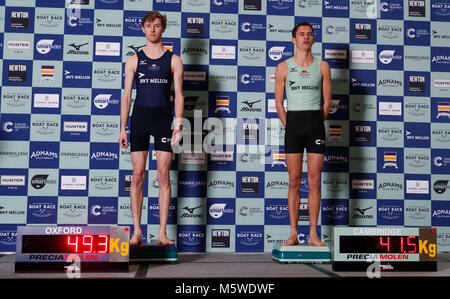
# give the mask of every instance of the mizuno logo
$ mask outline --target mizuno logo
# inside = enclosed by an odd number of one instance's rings
[[[253,102],[245,101],[241,103],[243,103],[247,105],[251,108],[252,108],[254,104],[259,102],[262,100],[258,100]]]
[[[74,43],[68,45],[74,48],[78,51],[79,51],[81,47],[88,44],[89,43],[79,44],[78,45]]]
[[[201,205],[196,207],[191,208],[187,207],[189,206],[183,207],[183,209],[188,211],[188,212],[192,214],[195,212],[193,211],[203,206],[201,206]]]
[[[370,209],[373,207],[370,207],[365,209],[357,208],[353,210],[355,210],[362,214],[363,216],[365,213],[365,211]]]

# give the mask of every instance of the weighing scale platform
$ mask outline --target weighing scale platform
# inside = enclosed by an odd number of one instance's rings
[[[287,246],[283,246],[277,242],[272,251],[272,259],[277,261],[280,263],[331,263],[331,254],[330,250],[328,246],[317,246],[305,245]]]
[[[130,255],[129,257],[130,263],[137,262],[168,263],[176,263],[178,259],[177,248],[173,245],[160,245],[144,244],[139,245],[134,245],[130,246]]]

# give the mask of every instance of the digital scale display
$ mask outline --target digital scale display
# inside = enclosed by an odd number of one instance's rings
[[[333,256],[332,261],[332,267],[334,271],[365,271],[375,262],[379,263],[380,270],[391,271],[437,271],[437,255],[436,230],[432,228],[374,227],[337,227],[333,228],[332,247]]]
[[[92,235],[88,234],[86,235],[25,235],[22,239],[22,253],[80,253],[87,254],[91,253],[98,254],[104,254],[109,253],[109,248],[110,236],[105,234],[97,235]]]
[[[129,267],[129,227],[125,226],[121,227],[117,226],[19,226],[17,232],[17,240],[15,270],[17,272],[31,272],[35,271],[44,272],[52,272],[75,271],[84,272],[123,271],[127,272]]]
[[[357,253],[361,252],[370,253],[418,253],[419,247],[419,240],[418,236],[340,236],[340,253]]]

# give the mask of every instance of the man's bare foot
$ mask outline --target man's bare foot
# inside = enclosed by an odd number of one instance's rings
[[[135,233],[130,240],[130,246],[135,245],[140,245],[142,242],[142,237],[141,233]]]
[[[158,245],[174,245],[174,241],[170,240],[166,235],[162,235],[158,237]]]
[[[326,243],[322,242],[319,238],[310,238],[308,241],[308,245],[317,246],[326,246]]]
[[[293,236],[291,236],[284,242],[282,242],[282,246],[290,246],[299,245],[299,241],[298,240],[297,235]]]

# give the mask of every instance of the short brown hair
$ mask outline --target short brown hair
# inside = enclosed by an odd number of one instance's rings
[[[157,11],[151,11],[145,15],[142,20],[141,25],[143,27],[144,27],[145,22],[152,22],[156,19],[159,18],[161,22],[162,28],[166,29],[167,19],[166,15],[164,15]]]
[[[310,23],[305,21],[304,21],[300,23],[299,23],[293,28],[292,33],[292,37],[295,38],[296,34],[298,28],[302,26],[309,26],[311,29],[314,35],[314,29]]]

